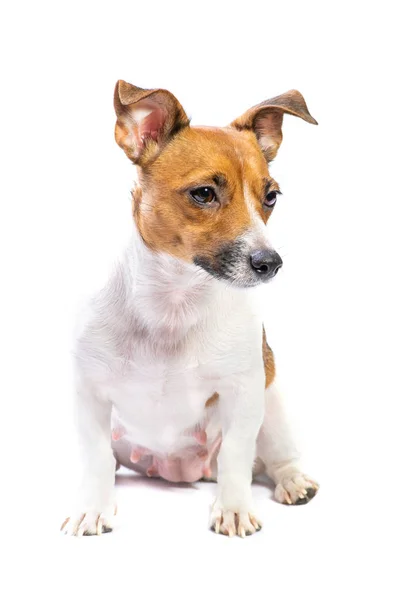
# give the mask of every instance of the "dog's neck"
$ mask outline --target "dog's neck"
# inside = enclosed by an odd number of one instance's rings
[[[212,307],[217,296],[225,286],[213,278],[200,268],[173,257],[165,253],[158,253],[148,248],[134,223],[134,230],[124,258],[124,271],[125,305],[142,327],[156,336],[168,336],[175,341],[184,337],[191,328],[195,326],[205,318],[208,310]]]

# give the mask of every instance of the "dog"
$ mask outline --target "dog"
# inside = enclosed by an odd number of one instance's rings
[[[262,528],[252,503],[251,483],[254,476],[265,472],[275,483],[275,498],[280,502],[294,505],[307,503],[318,491],[318,484],[300,470],[299,457],[289,431],[275,379],[274,355],[266,340],[262,318],[255,306],[253,288],[272,279],[282,266],[282,259],[267,240],[266,227],[281,190],[269,173],[269,163],[274,159],[281,143],[283,114],[290,114],[316,125],[301,94],[296,89],[256,105],[226,127],[192,127],[184,110],[172,93],[163,89],[142,89],[120,80],[115,87],[114,103],[117,119],[114,138],[137,168],[138,182],[132,193],[133,230],[131,240],[105,286],[91,299],[75,344],[75,412],[83,474],[75,507],[61,527],[67,535],[98,535],[113,530],[115,470],[120,465],[173,482],[217,481],[217,494],[211,509],[210,528],[219,534],[244,537]]]

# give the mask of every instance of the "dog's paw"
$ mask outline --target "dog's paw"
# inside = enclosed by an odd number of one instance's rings
[[[250,535],[261,529],[262,525],[255,515],[247,511],[236,512],[232,510],[226,510],[216,502],[212,508],[210,522],[210,528],[217,533],[229,536],[230,537],[237,535],[243,538],[248,535]]]
[[[299,505],[308,503],[316,494],[320,486],[313,480],[306,475],[299,472],[282,478],[275,487],[275,499],[280,503],[292,505]]]
[[[116,508],[113,510],[108,510],[104,512],[90,511],[77,513],[73,516],[65,519],[61,527],[61,531],[66,535],[79,537],[83,536],[100,535],[111,532],[113,530],[114,522],[114,517],[116,513]]]

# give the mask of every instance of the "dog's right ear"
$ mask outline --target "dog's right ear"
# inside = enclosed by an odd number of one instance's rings
[[[189,120],[184,110],[176,98],[169,91],[162,89],[143,89],[132,85],[120,79],[116,84],[114,96],[114,105],[117,116],[117,121],[115,129],[115,137],[117,142],[131,160],[136,164],[142,165],[148,160],[158,154],[171,137],[184,127],[189,126]]]

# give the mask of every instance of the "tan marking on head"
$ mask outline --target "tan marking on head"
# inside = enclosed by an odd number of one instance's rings
[[[263,337],[262,348],[264,367],[266,380],[265,387],[267,388],[273,381],[275,377],[275,367],[274,356],[272,350],[268,344],[266,338],[265,330],[263,326]]]
[[[253,214],[257,214],[266,223],[269,215],[262,207],[265,179],[269,178],[267,164],[253,134],[247,131],[239,132],[232,128],[187,128],[177,134],[154,161],[140,169],[143,209],[135,210],[135,217],[140,232],[147,245],[154,250],[164,251],[190,263],[197,254],[212,257],[218,248],[235,240],[253,226]],[[190,189],[208,185],[217,190],[219,203],[212,207],[197,206],[190,197]],[[244,185],[251,191],[252,212],[245,201]],[[214,181],[214,177],[222,179],[220,185]]]

